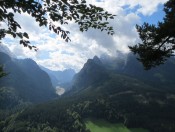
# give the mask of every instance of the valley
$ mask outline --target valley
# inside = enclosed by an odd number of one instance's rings
[[[1,83],[0,94],[1,107],[0,112],[0,129],[2,132],[13,131],[27,131],[31,132],[35,131],[64,132],[126,132],[174,132],[175,128],[175,81],[173,77],[175,73],[173,59],[172,57],[165,65],[159,67],[159,68],[148,71],[143,70],[139,62],[134,58],[132,54],[128,54],[127,59],[128,59],[127,63],[119,58],[115,60],[108,58],[108,60],[103,59],[96,56],[85,63],[83,68],[79,72],[73,76],[74,72],[69,72],[72,78],[71,81],[65,81],[55,88],[54,87],[54,82],[55,78],[52,71],[41,70],[34,61],[29,59],[25,60],[11,60],[8,56],[3,54],[7,58],[2,61],[10,72],[9,76],[2,78],[5,80]],[[23,84],[17,81],[24,77],[28,78],[23,80]],[[42,83],[45,78],[44,85],[36,83],[36,87],[34,82],[38,82]],[[33,101],[33,98],[38,99],[34,96],[37,96],[40,102]],[[8,67],[8,63],[12,63],[14,67]],[[22,96],[27,93],[27,99]],[[28,71],[34,74],[27,74]],[[28,88],[32,83],[33,87]],[[48,98],[49,91],[51,96]],[[28,68],[29,65],[34,68]],[[31,92],[36,94],[28,94]],[[32,78],[34,75],[36,78]]]
[[[153,1],[143,0],[62,0],[0,0],[0,132],[175,132],[175,0],[157,0]]]
[[[56,93],[59,95],[63,95],[65,93],[65,89],[58,86],[56,88]]]

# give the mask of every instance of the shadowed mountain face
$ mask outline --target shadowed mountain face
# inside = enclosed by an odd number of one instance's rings
[[[175,64],[175,59],[173,58],[169,59],[165,64],[160,66],[161,67],[154,68],[150,70],[144,70],[144,69],[140,62],[136,59],[134,55],[130,54],[127,55],[123,54],[124,55],[119,54],[123,57],[119,57],[113,58],[115,57],[104,56],[100,59],[96,56],[92,59],[90,59],[86,62],[84,66],[78,74],[76,74],[73,80],[73,87],[77,89],[77,88],[82,89],[83,87],[86,88],[89,86],[95,85],[96,86],[101,84],[111,78],[111,76],[115,74],[129,77],[130,78],[134,78],[148,85],[158,88],[162,89],[166,89],[168,91],[175,91],[175,78],[173,77],[175,73],[175,68],[174,70]]]
[[[170,58],[165,64],[161,65],[158,67],[153,68],[149,70],[144,70],[144,68],[140,62],[136,59],[136,56],[130,53],[131,54],[125,55],[127,54],[120,54],[120,56],[119,57],[115,57],[103,56],[100,58],[102,60],[103,64],[108,71],[112,71],[114,73],[121,74],[134,78],[136,78],[150,85],[168,90],[174,90],[175,82],[175,78],[173,77],[175,73],[175,68],[174,70],[175,64],[175,58]]]
[[[99,85],[104,81],[107,79],[108,79],[108,74],[105,68],[100,60],[96,55],[93,59],[89,59],[84,65],[84,66],[80,71],[80,72],[75,75],[72,82],[73,84],[73,89],[78,89],[76,90],[86,88],[91,85],[95,85],[95,86]]]
[[[72,89],[63,95],[57,100],[29,108],[24,111],[16,118],[14,123],[8,122],[4,123],[4,129],[19,130],[18,124],[21,124],[20,129],[25,131],[28,124],[32,124],[31,130],[38,130],[38,126],[44,126],[47,128],[52,128],[56,131],[75,132],[83,131],[84,132],[89,132],[86,128],[84,122],[87,119],[100,119],[108,121],[112,123],[121,123],[130,128],[143,128],[151,132],[174,132],[175,128],[175,83],[173,76],[174,72],[173,68],[174,64],[174,59],[168,61],[164,66],[148,71],[143,70],[142,65],[137,61],[133,55],[128,55],[127,59],[124,61],[120,58],[112,58],[108,57],[108,60],[102,60],[95,56],[93,59],[89,59],[84,65],[80,72],[75,75],[72,82]],[[9,123],[9,126],[5,125]]]
[[[80,72],[75,75],[72,89],[64,96],[67,97],[71,97],[72,101],[75,97],[78,101],[79,100],[87,102],[87,99],[95,103],[83,114],[86,117],[91,117],[100,118],[114,122],[121,122],[130,127],[141,127],[146,128],[151,131],[160,132],[166,131],[173,132],[175,120],[174,112],[175,108],[175,81],[173,77],[175,70],[174,58],[171,58],[166,64],[148,71],[144,70],[142,65],[136,60],[135,56],[129,54],[127,60],[129,61],[125,61],[119,60],[117,64],[117,57],[113,63],[114,58],[107,61],[111,64],[104,63],[104,60],[101,61],[96,57],[89,59]],[[161,123],[165,125],[160,127],[159,127]]]
[[[128,54],[127,61],[127,62],[124,66],[122,70],[118,69],[116,69],[117,73],[124,74],[131,77],[136,78],[143,81],[144,82],[155,87],[165,89],[168,91],[175,91],[175,80],[174,76],[175,72],[175,58],[170,58],[165,64],[161,65],[158,67],[153,68],[149,70],[144,70],[144,69],[141,63],[134,57],[137,57],[131,54]]]
[[[41,70],[37,64],[33,60],[29,59],[17,60],[19,59],[11,59],[7,54],[0,52],[0,64],[3,64],[5,72],[9,74],[8,75],[0,79],[0,87],[10,87],[14,88],[18,96],[24,100],[24,101],[35,102],[43,102],[52,99],[56,97],[55,91],[51,83],[49,76],[45,72]]]

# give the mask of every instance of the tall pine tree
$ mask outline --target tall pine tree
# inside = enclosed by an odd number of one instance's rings
[[[157,26],[146,23],[145,22],[142,26],[136,25],[137,30],[142,41],[142,43],[140,43],[134,46],[129,46],[129,47],[133,53],[138,55],[138,60],[141,61],[145,68],[145,69],[149,69],[158,65],[162,64],[170,57],[174,55],[175,47],[175,0],[169,0],[164,6],[165,18],[164,16],[163,22],[158,22]]]

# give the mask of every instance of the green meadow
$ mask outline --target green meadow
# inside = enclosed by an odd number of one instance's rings
[[[150,131],[140,128],[136,128],[130,129],[125,126],[122,124],[114,124],[101,120],[87,120],[86,123],[87,130],[88,129],[92,132],[148,132]]]

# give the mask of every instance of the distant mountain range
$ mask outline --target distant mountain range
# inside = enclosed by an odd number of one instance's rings
[[[72,69],[68,69],[61,71],[53,71],[42,66],[39,67],[48,74],[51,80],[52,84],[54,87],[61,86],[66,87],[71,82],[73,77],[74,77],[75,73],[76,72]]]
[[[18,130],[25,131],[28,124],[30,124],[29,130],[47,130],[71,132],[77,132],[81,131],[86,132],[90,132],[86,128],[85,123],[86,119],[105,120],[114,123],[121,123],[129,128],[143,128],[151,132],[174,132],[175,128],[175,80],[174,76],[175,72],[175,58],[170,58],[165,64],[147,71],[144,70],[140,62],[137,61],[134,55],[130,54],[126,55],[120,53],[120,56],[116,57],[105,56],[99,57],[96,56],[92,59],[87,60],[80,72],[74,75],[70,85],[71,89],[69,90],[57,100],[31,107],[25,110],[16,117],[10,119],[13,121],[6,121],[1,127],[5,130],[11,130],[16,131]],[[23,67],[26,63],[33,69],[35,69],[32,60],[20,61],[20,63],[17,61],[13,62],[10,66],[18,64],[18,68],[27,70]],[[18,80],[22,80],[22,76],[26,78],[29,76],[31,80],[37,78],[31,76],[32,71],[29,68],[27,73],[31,75],[25,76],[25,72],[18,74]],[[7,59],[0,60],[3,62],[10,59],[7,55],[3,57]],[[30,87],[30,82],[26,84]],[[55,75],[54,78],[58,79]],[[17,66],[13,66],[13,69]],[[46,71],[53,73],[51,71]]]

